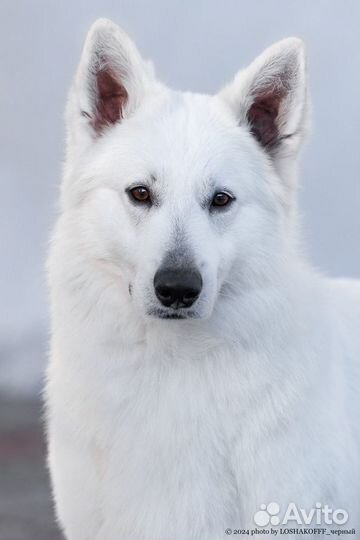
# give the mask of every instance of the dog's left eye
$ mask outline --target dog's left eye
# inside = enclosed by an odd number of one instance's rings
[[[129,190],[129,194],[132,199],[136,202],[141,203],[149,203],[151,200],[150,191],[144,186],[137,186]]]
[[[214,195],[214,196],[211,203],[211,207],[224,207],[230,204],[234,199],[229,193],[223,192],[219,192]]]

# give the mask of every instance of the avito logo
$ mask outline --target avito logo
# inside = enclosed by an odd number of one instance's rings
[[[347,522],[349,517],[347,511],[343,509],[333,509],[327,505],[323,505],[318,502],[314,507],[307,510],[303,508],[298,508],[294,502],[289,503],[282,518],[279,516],[280,512],[280,505],[276,502],[260,505],[260,509],[254,515],[254,523],[260,527],[264,527],[270,524],[274,526],[281,524],[286,525],[289,523],[294,522],[299,525],[334,525],[343,525]]]

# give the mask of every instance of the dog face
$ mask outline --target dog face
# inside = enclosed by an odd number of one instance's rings
[[[89,263],[100,267],[105,279],[117,279],[126,287],[136,309],[144,315],[167,319],[208,318],[220,298],[232,296],[238,287],[255,287],[272,277],[286,247],[292,203],[292,168],[304,128],[305,104],[304,61],[301,43],[295,39],[286,40],[268,50],[217,96],[208,96],[174,92],[161,85],[127,36],[111,23],[103,20],[96,23],[89,33],[69,102],[68,113],[69,132],[67,170],[63,194],[64,205],[76,214],[77,233],[86,247]]]

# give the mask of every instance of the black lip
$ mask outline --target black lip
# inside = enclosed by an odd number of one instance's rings
[[[163,313],[165,314],[159,314],[158,317],[162,319],[172,319],[179,320],[186,319],[186,317],[182,315],[178,314],[167,314]]]
[[[148,315],[161,319],[168,320],[184,320],[194,318],[194,316],[193,312],[186,313],[182,312],[178,313],[174,311],[167,311],[155,309],[148,311]]]

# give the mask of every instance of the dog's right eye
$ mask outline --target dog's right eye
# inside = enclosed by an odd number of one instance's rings
[[[128,191],[129,195],[132,200],[138,203],[147,203],[151,202],[151,198],[149,189],[144,186],[136,186],[129,190]]]

